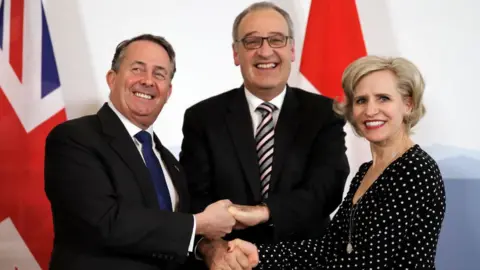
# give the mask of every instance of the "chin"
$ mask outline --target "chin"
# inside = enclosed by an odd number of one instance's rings
[[[259,89],[273,89],[279,87],[280,83],[268,82],[264,82],[256,84]]]
[[[368,138],[366,139],[370,142],[368,143],[379,145],[385,144],[383,143],[387,140],[383,139],[368,139]]]
[[[388,136],[381,134],[367,134],[363,136],[365,139],[371,143],[376,144],[382,144],[382,143],[387,141],[388,140]]]

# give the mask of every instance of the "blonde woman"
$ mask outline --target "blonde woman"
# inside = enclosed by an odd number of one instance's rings
[[[374,56],[366,56],[355,61],[348,66],[343,75],[342,84],[345,95],[345,103],[335,103],[335,110],[351,124],[357,134],[369,141],[372,156],[372,160],[361,165],[351,183],[349,191],[321,241],[311,239],[303,241],[258,246],[261,269],[435,269],[435,258],[437,243],[445,212],[445,193],[443,180],[435,160],[410,138],[411,130],[424,115],[425,109],[422,100],[424,88],[424,81],[418,69],[409,61],[403,58],[385,58]],[[256,215],[239,207],[231,207],[231,211],[240,222],[251,224],[256,222]],[[239,248],[249,252],[257,249],[253,244],[237,239],[229,243],[231,250]],[[312,251],[318,252],[321,256],[313,256]]]

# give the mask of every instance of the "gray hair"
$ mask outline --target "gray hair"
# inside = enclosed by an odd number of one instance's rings
[[[261,1],[263,2],[258,2],[251,5],[245,9],[235,18],[233,26],[232,34],[233,42],[236,42],[238,38],[238,29],[241,22],[246,15],[253,11],[261,10],[266,9],[272,9],[276,11],[282,15],[286,21],[288,25],[289,36],[294,37],[293,22],[288,12],[271,2],[265,1]]]
[[[116,48],[114,56],[111,63],[111,70],[118,72],[119,68],[125,54],[126,48],[132,43],[136,41],[149,41],[159,45],[165,49],[169,57],[172,66],[171,75],[172,80],[176,71],[176,67],[175,52],[172,45],[163,37],[150,34],[144,34],[125,40],[119,43]]]

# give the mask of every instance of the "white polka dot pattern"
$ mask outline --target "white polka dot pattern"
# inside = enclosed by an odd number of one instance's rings
[[[346,250],[348,238],[350,212],[352,205],[352,199],[364,176],[372,162],[364,163],[361,167],[352,181],[349,191],[321,241],[314,239],[299,241],[282,242],[274,245],[259,245],[260,255],[260,262],[259,269],[373,269],[435,269],[435,257],[437,243],[445,212],[446,200],[443,179],[435,161],[416,144],[399,158],[390,164],[363,196],[355,215],[352,236],[353,252],[349,255]]]

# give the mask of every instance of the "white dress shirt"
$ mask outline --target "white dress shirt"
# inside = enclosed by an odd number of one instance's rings
[[[151,136],[152,140],[153,150],[162,168],[163,174],[164,172],[165,179],[169,192],[172,205],[173,211],[176,211],[179,199],[178,198],[178,193],[177,193],[169,173],[163,160],[160,153],[156,148],[155,142],[153,139],[153,127],[151,126],[146,130]],[[108,103],[109,106],[118,117],[125,127],[130,136],[135,144],[143,160],[142,145],[134,136],[138,133],[143,130],[132,123],[123,115],[117,110],[110,100]],[[194,237],[195,239],[196,224],[195,217],[192,235],[188,251],[191,252],[193,251]]]
[[[254,136],[255,136],[257,128],[262,119],[262,114],[258,111],[256,111],[257,107],[263,103],[264,101],[251,93],[246,87],[245,90],[245,94],[249,109],[252,121],[253,127]],[[281,109],[286,93],[286,86],[283,91],[269,102],[278,108],[273,113],[273,119],[274,125],[276,125]]]

